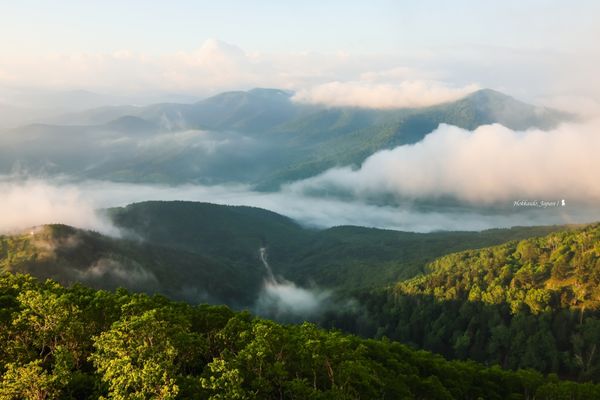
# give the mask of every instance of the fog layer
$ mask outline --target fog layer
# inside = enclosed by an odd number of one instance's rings
[[[246,186],[217,185],[213,186],[191,185],[172,186],[117,183],[102,181],[87,181],[76,183],[61,180],[45,181],[37,179],[29,179],[25,181],[5,181],[0,182],[0,208],[4,211],[0,221],[0,232],[27,228],[34,225],[49,223],[62,223],[115,235],[119,232],[93,210],[126,205],[131,203],[149,200],[183,200],[208,202],[230,205],[248,205],[268,209],[293,218],[305,225],[323,228],[340,225],[354,225],[421,232],[440,230],[478,230],[500,227],[588,222],[600,220],[600,211],[598,207],[572,204],[569,200],[566,207],[541,208],[515,208],[510,204],[508,208],[495,211],[475,206],[447,206],[425,207],[416,205],[409,201],[386,205],[373,204],[361,199],[326,197],[316,197],[288,188],[273,193],[257,192]]]
[[[393,149],[380,151],[367,158],[359,168],[343,167],[331,169],[315,177],[289,185],[289,191],[307,194],[342,192],[356,198],[369,198],[388,195],[401,199],[425,199],[452,198],[472,206],[496,204],[510,205],[514,200],[552,200],[563,199],[578,203],[597,204],[600,200],[600,181],[597,174],[600,169],[600,158],[597,153],[600,148],[600,122],[592,121],[580,124],[565,124],[549,132],[533,129],[525,131],[514,131],[497,124],[483,126],[471,131],[443,124],[419,143],[397,147]]]

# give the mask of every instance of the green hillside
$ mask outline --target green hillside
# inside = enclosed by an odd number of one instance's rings
[[[259,187],[267,189],[272,188],[283,182],[307,178],[335,166],[358,165],[369,156],[377,151],[403,145],[417,143],[443,123],[471,130],[486,124],[498,123],[515,130],[522,130],[534,127],[545,129],[554,128],[559,122],[574,118],[568,114],[545,108],[527,104],[494,90],[482,89],[456,101],[418,109],[376,110],[337,108],[321,110],[309,115],[303,115],[299,118],[275,129],[284,133],[292,138],[292,143],[300,149],[307,148],[311,149],[294,162],[277,170],[274,174],[263,178]]]
[[[600,356],[596,348],[600,340],[600,224],[596,224],[574,229],[562,231],[542,237],[510,242],[502,245],[478,250],[469,250],[444,256],[429,264],[427,274],[399,283],[394,288],[358,292],[353,295],[362,308],[342,314],[323,316],[323,323],[367,336],[384,336],[457,359],[470,359],[490,364],[498,364],[506,368],[533,368],[547,373],[552,372],[571,378],[600,380]]]
[[[157,390],[168,398],[252,398],[570,398],[597,398],[599,387],[581,382],[600,382],[600,315],[599,290],[600,225],[501,229],[479,232],[441,232],[422,234],[353,227],[314,230],[301,227],[290,219],[263,209],[188,202],[146,202],[105,211],[122,230],[124,237],[116,239],[62,225],[43,226],[17,235],[0,236],[0,320],[1,400],[43,395],[47,398],[96,398],[100,395],[158,397]],[[309,324],[284,326],[219,307],[193,305],[198,303],[229,304],[236,308],[252,307],[267,275],[257,252],[265,246],[275,273],[301,285],[336,289],[314,321],[321,327],[335,328],[374,340],[320,330]],[[124,287],[137,292],[160,293],[187,303],[173,303],[160,296],[132,295],[120,289],[113,293],[83,288],[80,283],[102,290]],[[41,284],[15,272],[59,280],[68,290],[50,281]],[[415,349],[431,351],[453,361]]]
[[[497,229],[480,232],[437,232],[425,234],[347,226],[321,230],[304,228],[288,218],[272,212],[252,207],[236,207],[194,202],[145,202],[109,210],[109,214],[117,226],[148,242],[205,255],[235,263],[244,269],[253,268],[257,265],[257,255],[260,247],[267,247],[270,261],[274,271],[296,282],[304,284],[312,282],[326,287],[349,288],[380,286],[421,273],[425,264],[442,255],[465,249],[483,247],[508,241],[543,235],[561,228],[556,226],[546,227],[523,227],[508,229]]]
[[[252,263],[256,263],[257,254],[260,247],[273,244],[281,252],[310,236],[311,231],[304,229],[291,219],[264,209],[242,206],[226,206],[206,203],[179,201],[166,202],[152,201],[132,204],[126,207],[109,209],[107,214],[118,227],[141,237],[148,242],[197,253]]]
[[[326,286],[350,289],[385,286],[392,282],[409,278],[422,273],[426,264],[442,255],[468,248],[472,249],[484,247],[508,241],[544,235],[563,228],[559,226],[517,227],[506,229],[494,229],[477,232],[446,231],[426,233],[407,232],[350,226],[342,226],[318,231],[307,246],[299,251],[297,256],[284,272],[298,282],[315,281]]]
[[[347,290],[388,285],[400,279],[410,278],[422,272],[425,265],[439,256],[463,249],[478,248],[522,238],[544,235],[561,227],[535,227],[491,230],[480,232],[442,232],[423,234],[355,227],[339,227],[323,230],[305,229],[291,219],[263,209],[178,201],[174,202],[145,202],[108,210],[108,214],[123,233],[123,238],[111,238],[95,233],[60,225],[51,225],[14,235],[0,236],[0,268],[10,271],[28,273],[40,278],[51,278],[68,285],[78,281],[99,289],[127,288],[131,290],[165,294],[172,298],[195,302],[207,302],[230,305],[237,308],[253,306],[267,273],[259,258],[259,248],[266,247],[271,266],[276,274],[304,287],[315,286],[325,289]]]
[[[96,291],[80,286],[67,289],[51,281],[40,283],[28,276],[6,273],[0,276],[0,336],[0,398],[5,399],[195,399],[363,399],[367,398],[462,399],[553,399],[562,398],[592,399],[600,397],[600,386],[564,381],[529,370],[511,372],[470,362],[447,361],[440,357],[385,340],[367,340],[333,331],[323,331],[310,324],[285,326],[253,317],[247,313],[235,313],[224,307],[175,303],[164,298],[128,293],[122,290],[114,292]]]
[[[196,303],[201,302],[223,303],[239,307],[251,304],[262,282],[263,270],[258,268],[240,269],[231,264],[206,255],[133,240],[116,239],[62,225],[46,225],[18,235],[0,236],[0,268],[5,271],[28,273],[41,279],[51,278],[67,285],[79,282],[101,289],[115,289],[119,287],[150,293],[161,293],[171,297]]]
[[[430,264],[428,274],[410,281],[400,284],[399,290],[406,293],[432,295],[439,299],[479,301],[489,304],[508,304],[514,313],[524,310],[537,314],[556,309],[595,310],[600,307],[600,224],[594,224],[578,230],[558,232],[545,237],[513,242],[487,249],[468,251],[449,255],[441,258]]]

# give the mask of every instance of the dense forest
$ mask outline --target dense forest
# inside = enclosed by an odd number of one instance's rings
[[[496,366],[488,367],[473,362],[447,361],[441,357],[386,340],[363,339],[335,331],[322,330],[311,324],[285,325],[253,317],[247,312],[234,312],[224,306],[192,305],[170,301],[164,297],[129,293],[123,289],[112,292],[94,290],[78,285],[66,288],[52,281],[39,282],[27,275],[4,273],[0,278],[0,350],[1,366],[0,399],[176,399],[355,399],[362,398],[469,399],[594,399],[600,396],[600,385],[559,380],[554,374],[546,376],[531,370],[506,371]]]
[[[551,372],[574,379],[600,381],[600,356],[598,347],[600,342],[600,225],[596,224],[575,230],[557,232],[544,237],[510,242],[503,245],[477,250],[469,250],[444,256],[429,264],[427,274],[400,283],[393,288],[358,292],[353,294],[363,309],[343,314],[328,313],[321,323],[372,337],[384,336],[457,359],[469,359],[513,369],[532,368],[545,372]]]
[[[500,229],[481,232],[440,232],[421,234],[354,227],[338,227],[325,230],[307,229],[284,217],[261,209],[186,202],[148,202],[106,211],[124,235],[117,239],[63,225],[46,225],[13,235],[0,236],[0,320],[1,399],[10,399],[175,398],[455,398],[459,399],[598,398],[600,378],[600,225]],[[332,291],[308,324],[283,325],[223,306],[203,305],[228,303],[238,310],[252,307],[267,273],[259,258],[258,247],[267,248],[274,273],[301,284],[316,283]],[[305,318],[280,318],[282,322]]]
[[[568,229],[563,226],[549,226],[517,227],[509,229],[492,229],[479,232],[440,232],[418,233],[350,226],[340,226],[327,229],[313,229],[302,226],[288,217],[260,208],[181,201],[149,201],[107,210],[113,223],[124,232],[124,237],[142,238],[147,243],[210,256],[216,259],[223,260],[232,265],[236,273],[249,270],[263,274],[262,268],[257,269],[258,247],[267,246],[274,271],[299,284],[313,282],[323,287],[348,289],[362,287],[378,287],[422,273],[425,265],[440,256],[456,251],[479,248],[503,243],[508,241],[546,235],[554,231]]]
[[[289,218],[264,209],[179,201],[135,203],[126,207],[109,209],[106,213],[122,233],[120,239],[62,225],[50,225],[29,229],[14,235],[0,235],[0,268],[14,272],[28,273],[39,278],[50,278],[66,285],[79,282],[98,289],[115,289],[119,287],[150,293],[160,293],[177,300],[226,304],[235,308],[252,307],[267,273],[259,259],[259,247],[266,247],[273,270],[277,274],[301,286],[315,285],[325,289],[351,289],[363,287],[378,287],[420,274],[427,263],[449,252],[482,247],[534,236],[541,236],[566,227],[554,226],[487,230],[482,232],[445,232],[417,233],[346,226],[321,230],[305,228]]]

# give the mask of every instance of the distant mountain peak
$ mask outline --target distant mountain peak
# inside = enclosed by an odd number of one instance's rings
[[[475,124],[467,128],[472,129],[483,124],[499,123],[512,129],[522,130],[534,127],[542,129],[549,129],[554,127],[563,121],[572,120],[574,116],[563,112],[542,106],[538,106],[521,101],[511,96],[492,89],[481,89],[466,96],[462,99],[449,104],[462,110],[471,110],[473,120]]]
[[[157,131],[157,126],[153,123],[137,116],[126,115],[108,122],[105,126],[119,131],[138,132],[145,132],[149,133]]]
[[[260,95],[262,96],[266,95],[271,96],[282,96],[289,97],[293,96],[294,92],[290,90],[286,90],[274,88],[254,88],[252,89],[247,91],[247,93],[255,95]]]
[[[274,88],[254,88],[246,91],[240,90],[229,91],[223,92],[207,98],[196,103],[199,104],[222,99],[244,99],[249,97],[257,99],[269,99],[278,100],[290,98],[293,94],[293,91]]]
[[[507,102],[514,102],[520,105],[525,105],[530,106],[530,105],[502,92],[493,89],[485,88],[484,89],[480,89],[467,95],[462,99],[469,99],[478,103],[487,103],[496,102],[500,103]]]

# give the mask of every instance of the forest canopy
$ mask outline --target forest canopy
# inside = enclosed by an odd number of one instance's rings
[[[472,362],[453,361],[388,340],[363,339],[336,331],[321,330],[312,324],[284,325],[254,317],[247,312],[234,312],[224,306],[194,305],[172,301],[157,295],[133,294],[121,289],[112,292],[95,290],[78,285],[66,288],[50,280],[39,282],[27,275],[6,273],[0,277],[0,343],[1,370],[0,399],[93,399],[106,397],[116,399],[252,399],[348,399],[371,398],[472,399],[514,399],[599,398],[600,385],[562,381],[554,375],[545,376],[532,370],[506,371],[496,366],[488,367]]]

